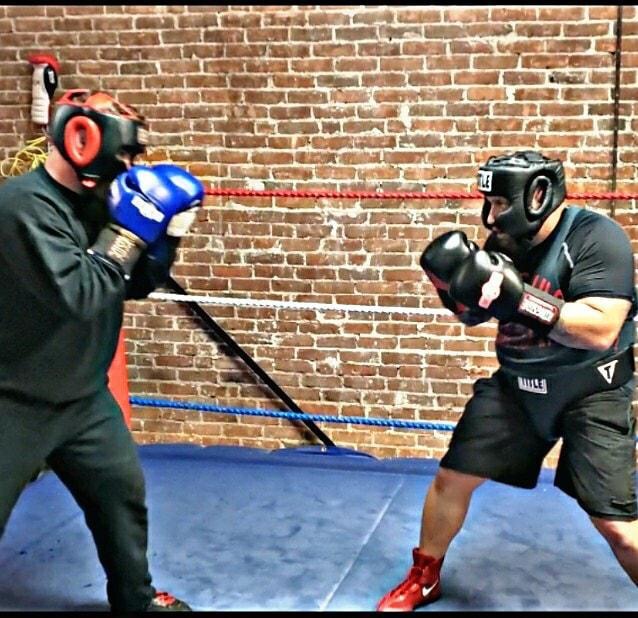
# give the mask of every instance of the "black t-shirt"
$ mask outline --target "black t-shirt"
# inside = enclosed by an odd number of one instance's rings
[[[636,309],[633,255],[629,237],[617,222],[601,214],[575,207],[565,209],[557,226],[546,240],[531,249],[517,265],[525,281],[533,286],[568,302],[587,297],[623,298],[632,301],[632,307],[617,340],[609,350],[600,351],[572,348],[539,336],[526,327],[513,323],[500,323],[496,341],[497,358],[504,367],[529,375],[546,375],[552,371],[591,365],[633,345],[635,337],[634,317]]]
[[[140,298],[148,294],[158,282],[145,267],[146,258],[142,257],[129,288],[119,269],[89,255],[86,250],[92,245],[108,217],[104,202],[75,193],[56,182],[42,166],[31,172],[7,180],[0,185],[0,369],[0,394],[59,403],[91,395],[105,385],[122,323],[124,301],[128,297]]]

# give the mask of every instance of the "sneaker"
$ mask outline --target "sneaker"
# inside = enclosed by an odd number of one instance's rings
[[[166,592],[161,592],[157,591],[147,607],[145,611],[193,611],[189,605]]]
[[[441,596],[440,577],[440,571],[444,558],[436,559],[420,552],[419,548],[413,548],[413,565],[405,578],[400,584],[385,595],[379,602],[377,606],[377,611],[412,611],[418,607],[435,601]]]

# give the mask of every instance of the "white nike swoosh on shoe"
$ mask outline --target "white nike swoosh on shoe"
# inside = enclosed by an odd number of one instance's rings
[[[424,586],[422,588],[422,595],[425,597],[427,597],[430,593],[436,586],[438,582],[435,582],[432,586],[428,587]]]

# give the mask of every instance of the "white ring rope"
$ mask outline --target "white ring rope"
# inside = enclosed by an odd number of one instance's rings
[[[153,292],[149,295],[149,299],[183,302],[194,302],[200,304],[205,304],[221,306],[253,307],[262,308],[311,310],[320,311],[346,311],[364,313],[380,313],[409,315],[432,316],[444,315],[452,316],[452,312],[443,308],[417,308],[389,306],[388,307],[359,305],[285,301],[264,300],[232,297],[218,297],[174,294],[174,293]]]
[[[218,297],[191,295],[184,295],[171,293],[153,292],[148,297],[149,299],[165,301],[190,302],[220,306],[229,306],[261,308],[311,310],[320,311],[346,311],[364,313],[377,313],[428,316],[453,316],[452,312],[444,308],[417,308],[389,306],[372,306],[341,304],[283,301],[265,300],[229,297]],[[638,314],[633,320],[638,322]]]

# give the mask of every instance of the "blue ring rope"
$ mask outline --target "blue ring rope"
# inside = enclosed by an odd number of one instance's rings
[[[308,420],[332,423],[370,425],[374,426],[432,430],[451,431],[455,428],[455,424],[451,423],[399,420],[401,419],[385,419],[349,416],[335,416],[319,414],[308,414],[282,411],[221,406],[132,396],[128,399],[132,405],[166,408],[193,410],[203,412],[224,413],[253,416],[260,416],[276,418],[283,418],[293,420]]]
[[[224,413],[253,416],[260,416],[276,418],[283,418],[293,420],[307,420],[331,423],[369,425],[373,426],[447,431],[453,431],[456,425],[452,423],[417,421],[409,421],[397,419],[385,419],[349,416],[335,416],[319,414],[307,414],[281,411],[223,406],[130,396],[129,400],[132,405],[166,408],[193,410],[203,412]],[[638,444],[638,435],[634,439]]]

